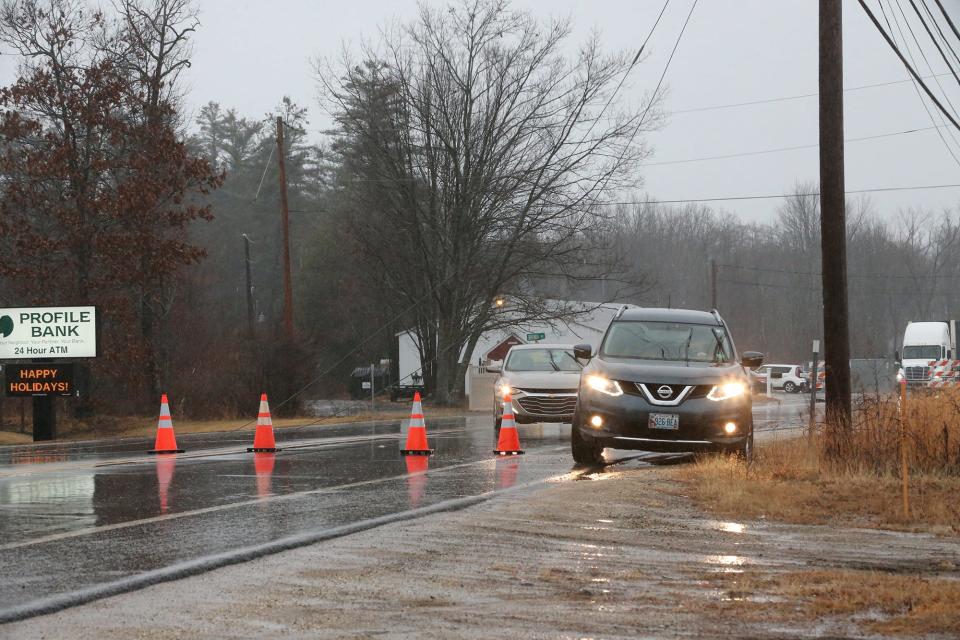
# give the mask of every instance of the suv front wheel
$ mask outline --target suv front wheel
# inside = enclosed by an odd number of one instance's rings
[[[579,426],[582,422],[580,415],[579,408],[576,409],[572,420],[571,429],[571,448],[574,461],[579,465],[590,466],[594,466],[602,464],[603,460],[602,456],[603,448],[598,446],[589,440],[581,436]]]

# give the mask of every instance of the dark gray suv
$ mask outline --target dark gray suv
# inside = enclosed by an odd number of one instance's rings
[[[729,451],[750,457],[753,445],[752,402],[747,369],[761,365],[763,354],[748,351],[739,359],[728,329],[719,313],[679,309],[625,308],[612,320],[596,355],[588,344],[575,347],[576,358],[589,362],[582,372],[571,436],[573,458],[580,464],[599,464],[603,447],[657,451]]]

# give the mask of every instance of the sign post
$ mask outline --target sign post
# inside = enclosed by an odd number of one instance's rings
[[[810,382],[810,411],[808,429],[808,437],[812,439],[815,433],[816,421],[816,403],[818,366],[820,342],[819,340],[813,340],[812,352],[812,362]]]
[[[32,360],[32,365],[5,365],[5,396],[10,397],[32,397],[33,409],[33,441],[50,440],[56,438],[56,417],[55,396],[70,396],[76,393],[74,382],[74,364],[53,362],[63,358],[94,358],[97,354],[96,308],[92,306],[69,307],[0,308],[0,360]]]

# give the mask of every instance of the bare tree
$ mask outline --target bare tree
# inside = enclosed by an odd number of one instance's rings
[[[451,402],[460,394],[468,359],[482,333],[496,327],[541,318],[559,320],[576,311],[548,298],[531,283],[536,279],[565,274],[582,277],[590,247],[588,231],[608,216],[605,200],[640,181],[633,169],[647,152],[636,136],[654,126],[658,96],[650,95],[644,111],[620,113],[611,107],[615,86],[636,60],[631,55],[603,55],[596,35],[583,45],[573,59],[562,54],[571,29],[567,21],[538,22],[531,14],[509,10],[503,0],[468,0],[444,10],[421,6],[419,18],[402,30],[386,31],[380,49],[364,48],[364,64],[317,65],[324,101],[338,122],[336,150],[341,154],[340,196],[355,236],[386,286],[402,294],[424,358],[439,402]],[[502,308],[493,303],[502,295],[507,302]]]

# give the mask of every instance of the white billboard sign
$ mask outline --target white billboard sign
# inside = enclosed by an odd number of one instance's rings
[[[92,306],[74,307],[0,308],[0,359],[69,358],[88,358],[97,356],[96,333],[96,308]]]

